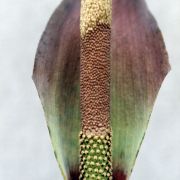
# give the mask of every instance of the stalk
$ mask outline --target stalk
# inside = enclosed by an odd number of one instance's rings
[[[106,180],[112,179],[112,155],[111,151],[112,145],[112,136],[110,124],[110,50],[111,28],[111,0],[81,0],[80,27],[81,50],[80,67],[80,103],[81,121],[81,125],[82,129],[80,133],[80,175],[79,179],[99,179]]]

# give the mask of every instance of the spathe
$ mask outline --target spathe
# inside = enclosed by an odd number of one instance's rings
[[[111,117],[113,137],[113,178],[119,180],[124,180],[129,177],[132,169],[147,127],[152,108],[162,82],[166,75],[169,69],[167,55],[161,33],[156,22],[148,10],[144,0],[113,0],[112,35],[111,48],[112,46],[111,65]],[[80,40],[79,22],[80,4],[80,0],[64,0],[56,10],[52,16],[40,41],[36,56],[33,78],[35,83],[44,109],[48,127],[55,153],[57,159],[65,179],[78,179],[79,175],[79,142],[78,135],[80,131],[79,85],[79,76]]]

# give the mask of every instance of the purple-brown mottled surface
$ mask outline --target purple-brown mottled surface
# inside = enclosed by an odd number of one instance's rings
[[[97,26],[92,30],[88,32],[81,40],[81,48],[80,83],[81,113],[82,127],[83,132],[93,132],[100,135],[107,133],[104,131],[110,129],[110,36],[110,26],[101,24]]]

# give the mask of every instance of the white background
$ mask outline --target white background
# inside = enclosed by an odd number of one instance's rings
[[[59,3],[59,0],[0,0],[0,180],[61,180],[62,178],[55,160],[49,138],[41,105],[34,85],[31,78],[35,54],[39,39],[50,16]],[[180,180],[180,0],[148,0],[148,4],[152,12],[155,16],[163,33],[170,59],[172,70],[169,74],[164,83],[157,99],[146,136],[141,149],[132,175],[131,180]]]

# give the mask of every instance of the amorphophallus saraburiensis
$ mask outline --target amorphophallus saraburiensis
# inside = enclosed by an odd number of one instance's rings
[[[64,178],[68,180],[73,179],[103,179],[127,180],[130,176],[141,144],[144,137],[156,97],[163,81],[170,68],[167,54],[161,33],[155,20],[149,11],[144,0],[63,0],[50,19],[40,41],[36,56],[33,75],[33,79],[37,88],[44,110],[46,119],[56,158]]]

